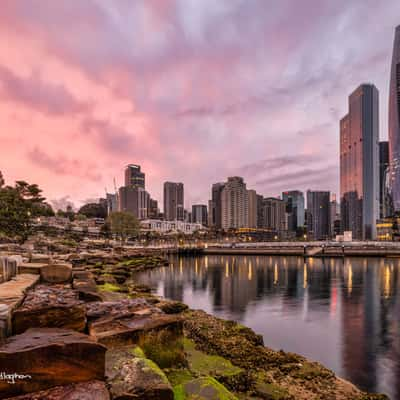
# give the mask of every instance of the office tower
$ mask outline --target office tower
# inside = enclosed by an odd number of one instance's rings
[[[307,231],[310,238],[317,240],[327,240],[330,236],[330,191],[315,191],[307,190],[307,209],[308,213],[307,218]]]
[[[106,193],[107,207],[107,213],[108,215],[113,212],[118,211],[118,195],[116,194]]]
[[[331,237],[335,237],[335,236],[340,234],[340,208],[336,198],[336,194],[332,194],[331,198],[330,207],[330,231]]]
[[[247,191],[248,197],[248,227],[251,228],[257,228],[258,212],[258,201],[257,194],[255,190],[249,190]]]
[[[126,166],[125,171],[125,186],[134,186],[139,187],[145,189],[145,174],[141,171],[141,167],[138,165],[132,164],[130,164]]]
[[[247,227],[248,223],[248,198],[246,186],[242,177],[229,177],[222,190],[221,195],[221,205],[222,229],[230,229]]]
[[[203,226],[207,226],[208,222],[208,218],[207,207],[206,205],[197,204],[192,206],[191,222],[194,223],[199,223],[203,225]]]
[[[221,194],[224,187],[224,183],[216,183],[212,185],[211,198],[209,202],[209,212],[208,216],[209,220],[209,226],[217,229],[221,229],[222,227],[221,201]]]
[[[388,141],[380,141],[379,144],[379,190],[380,218],[386,217],[386,209],[385,205],[386,201],[385,197],[386,175],[388,170],[389,164],[389,145]]]
[[[395,31],[395,35],[392,60],[389,99],[389,151],[390,173],[390,183],[392,200],[394,211],[400,211],[400,26],[398,26]]]
[[[183,183],[165,182],[164,185],[164,219],[168,221],[172,221],[177,220],[184,221],[184,187]]]
[[[124,186],[119,189],[118,195],[119,205],[119,211],[125,211],[130,212],[135,215],[136,218],[140,219],[144,219],[148,218],[148,206],[150,199],[150,195],[143,188],[135,186]]]
[[[159,217],[159,213],[158,204],[157,200],[153,199],[149,197],[148,209],[147,216],[149,219],[158,219]]]
[[[302,192],[297,190],[291,191],[286,191],[282,193],[282,198],[286,205],[286,211],[288,214],[288,230],[295,232],[300,228],[304,226],[304,196]]]
[[[187,223],[191,223],[192,221],[192,213],[189,211],[185,209],[184,210],[184,214],[183,221]]]
[[[379,93],[375,86],[370,84],[362,84],[349,97],[349,113],[340,121],[340,180],[342,231],[352,231],[353,239],[373,239],[376,235],[376,221],[379,216],[379,120]]]
[[[281,233],[287,230],[286,219],[286,205],[284,201],[280,199],[271,197],[269,198],[264,198],[262,204],[262,228],[272,230],[277,233]]]
[[[264,224],[263,215],[263,203],[264,197],[261,195],[257,195],[257,228],[263,228]]]

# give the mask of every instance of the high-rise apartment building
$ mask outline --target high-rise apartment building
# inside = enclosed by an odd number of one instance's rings
[[[145,189],[145,175],[142,171],[141,173],[141,169],[140,165],[132,164],[130,164],[125,167],[125,186],[134,186],[139,187]]]
[[[164,219],[168,221],[172,221],[177,220],[184,221],[184,187],[183,183],[165,182],[164,185]]]
[[[295,232],[300,228],[304,226],[305,210],[304,200],[304,196],[302,192],[297,190],[291,191],[286,191],[282,193],[282,198],[286,205],[286,211],[288,214],[288,230]]]
[[[216,183],[212,185],[211,196],[211,200],[209,201],[208,218],[208,223],[209,227],[213,227],[217,229],[222,229],[222,223],[221,200],[221,196],[225,183]]]
[[[349,97],[349,113],[340,121],[340,178],[342,231],[352,231],[353,238],[360,239],[373,239],[376,235],[376,221],[379,216],[379,108],[379,92],[373,84],[362,84]]]
[[[247,191],[248,197],[248,227],[251,228],[257,228],[258,222],[258,201],[257,194],[255,190],[249,190]]]
[[[400,26],[398,26],[395,31],[394,43],[392,60],[390,84],[389,101],[389,151],[390,173],[390,182],[392,201],[394,211],[400,211]]]
[[[148,218],[148,206],[150,199],[150,195],[143,188],[135,186],[124,186],[119,189],[118,195],[119,207],[119,211],[124,211],[131,212],[136,218],[140,219],[144,219]]]
[[[388,141],[380,141],[379,144],[379,200],[380,208],[379,206],[380,214],[379,218],[383,218],[387,216],[387,209],[386,204],[387,206],[386,191],[386,177],[388,172],[389,162],[389,145]]]
[[[206,205],[198,204],[196,205],[192,205],[191,222],[194,223],[199,223],[203,225],[203,226],[207,226],[208,222],[208,218],[207,207]]]
[[[284,201],[280,199],[276,198],[268,197],[270,198],[264,198],[262,204],[262,224],[261,228],[271,230],[278,234],[279,234],[287,230],[286,217],[286,205]]]
[[[158,201],[149,197],[148,210],[147,212],[149,220],[150,219],[157,219],[159,218],[159,214]]]
[[[239,177],[229,177],[222,190],[221,195],[221,209],[222,229],[230,229],[248,227],[248,193],[243,178]]]
[[[307,231],[310,238],[317,240],[325,240],[329,238],[331,229],[330,222],[330,191],[315,191],[307,190]]]

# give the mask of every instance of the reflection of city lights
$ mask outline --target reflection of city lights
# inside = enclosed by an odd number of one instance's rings
[[[183,271],[183,261],[181,258],[180,260],[179,266],[180,270],[180,274],[182,275]]]
[[[274,270],[274,284],[277,284],[278,280],[279,276],[278,278],[278,267],[276,262],[275,261]]]
[[[198,272],[198,259],[196,259],[195,262],[195,273],[197,276]]]
[[[228,278],[229,276],[229,265],[228,261],[226,261],[225,268],[225,277]]]
[[[307,270],[307,265],[308,264],[304,263],[303,270],[303,287],[306,288],[308,284],[307,279],[308,281]]]
[[[353,276],[352,267],[350,263],[348,266],[348,294],[351,294],[352,290],[352,284]]]
[[[207,270],[208,266],[208,256],[206,256],[205,259],[205,267]]]
[[[252,279],[252,265],[251,261],[249,261],[248,270],[248,280],[251,281]]]
[[[390,286],[391,272],[389,267],[387,266],[385,267],[384,276],[384,287],[383,294],[385,298],[388,298],[390,295]]]

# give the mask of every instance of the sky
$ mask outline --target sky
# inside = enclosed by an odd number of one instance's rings
[[[114,190],[113,178],[118,186],[122,186],[124,166],[129,163],[140,164],[146,175],[146,188],[161,204],[163,181],[184,182],[186,206],[209,201],[211,184],[235,175],[243,176],[248,187],[266,196],[276,196],[285,190],[319,189],[339,192],[339,119],[347,113],[347,97],[360,83],[373,82],[380,91],[380,138],[387,139],[387,108],[390,65],[395,26],[400,24],[400,1],[394,0],[170,0],[1,0],[0,15],[0,168],[8,184],[20,179],[39,184],[48,200],[58,208],[70,201],[78,205]]]

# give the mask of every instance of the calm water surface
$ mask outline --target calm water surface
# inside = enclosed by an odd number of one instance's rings
[[[305,259],[298,257],[241,256],[203,256],[199,257],[174,257],[170,266],[138,273],[136,279],[152,287],[156,293],[171,299],[183,301],[192,308],[204,310],[219,317],[236,320],[263,335],[266,346],[302,354],[311,359],[319,361],[342,377],[346,378],[365,390],[383,392],[387,394],[394,400],[400,399],[400,259],[361,258],[333,259]]]

